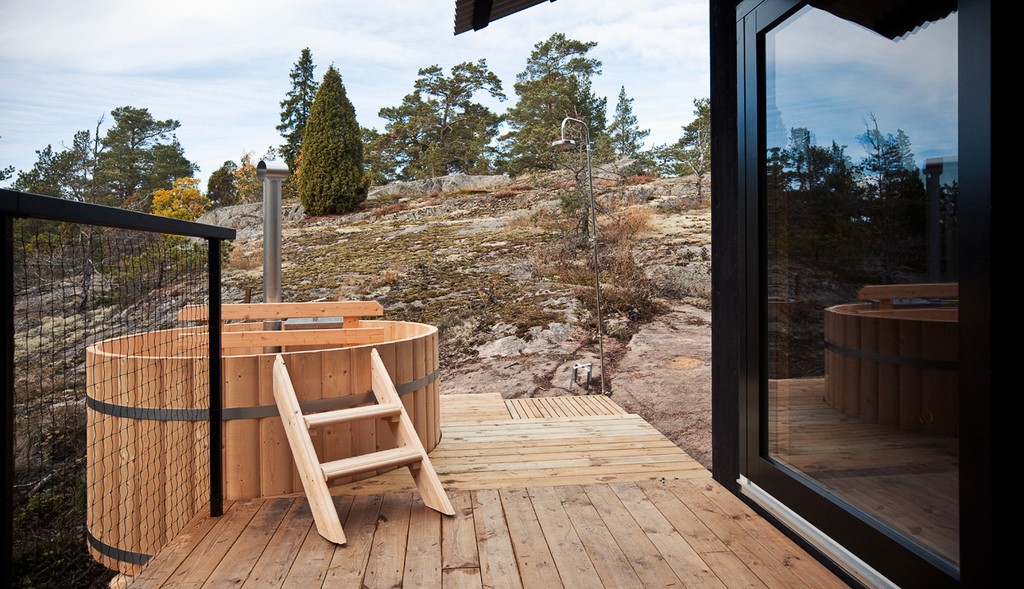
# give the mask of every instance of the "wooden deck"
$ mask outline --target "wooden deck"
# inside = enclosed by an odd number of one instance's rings
[[[894,529],[949,560],[959,563],[959,460],[958,437],[950,435],[934,435],[908,431],[849,416],[831,407],[823,400],[825,385],[821,377],[771,381],[772,401],[770,412],[772,423],[771,452],[774,458],[805,474],[855,506],[873,515]]]
[[[305,497],[298,495],[233,502],[217,520],[201,515],[152,559],[141,575],[131,580],[131,587],[295,587],[558,588],[696,587],[823,588],[848,586],[713,480],[708,472],[637,415],[627,414],[606,396],[502,400],[498,395],[443,395],[442,400],[442,441],[429,455],[458,513],[445,517],[423,506],[405,469],[331,489],[349,541],[344,547],[331,544],[317,535]]]

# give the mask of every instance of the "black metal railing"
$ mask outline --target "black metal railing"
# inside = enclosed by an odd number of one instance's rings
[[[92,587],[108,583],[114,573],[132,574],[197,513],[208,506],[213,517],[222,515],[222,483],[221,440],[220,267],[223,241],[234,239],[235,230],[107,207],[0,189],[0,273],[4,277],[0,297],[0,361],[3,365],[5,475],[3,529],[6,551],[3,570],[11,572],[12,586]],[[179,323],[176,313],[187,304],[203,304],[211,311],[207,321],[195,325]]]

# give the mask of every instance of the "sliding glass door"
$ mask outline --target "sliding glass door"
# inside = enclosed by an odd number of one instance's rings
[[[957,2],[795,2],[770,0],[740,11],[738,34],[741,41],[741,170],[745,170],[748,245],[747,275],[758,279],[748,295],[749,331],[758,351],[749,360],[758,379],[748,388],[745,454],[740,467],[750,489],[781,502],[802,522],[899,586],[956,586],[960,580],[960,462],[962,389],[960,313],[968,302],[960,297],[961,271],[973,261],[963,259],[961,209],[979,202],[961,202],[960,70],[961,32]]]

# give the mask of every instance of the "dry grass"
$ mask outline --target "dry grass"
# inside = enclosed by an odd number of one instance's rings
[[[635,205],[612,212],[600,225],[604,241],[611,244],[615,244],[629,242],[650,229],[654,212],[652,208],[641,205]]]
[[[501,189],[491,192],[491,197],[500,199],[513,197],[519,193],[534,190],[535,188],[532,184],[520,182],[521,183],[515,183]]]
[[[247,250],[238,247],[234,247],[230,252],[228,260],[226,264],[228,268],[240,270],[244,270],[260,268],[263,266],[263,256],[262,248]]]
[[[650,321],[665,310],[657,288],[636,260],[634,253],[637,237],[650,229],[653,216],[652,208],[640,205],[617,208],[611,203],[613,209],[599,219],[598,263],[601,286],[601,307],[605,320],[614,317],[625,318],[627,327],[610,334],[618,338],[628,339],[644,323]],[[563,238],[553,241],[532,258],[534,272],[555,281],[576,286],[576,295],[585,310],[596,309],[593,251],[585,238],[564,230],[572,221],[565,215],[557,215],[563,227]],[[591,316],[584,319],[591,327],[595,326],[596,316]]]
[[[538,229],[563,233],[569,231],[573,225],[571,219],[553,210],[543,210],[526,215],[522,215],[509,220],[505,226],[509,229]]]
[[[648,174],[636,174],[627,177],[623,183],[626,185],[637,185],[646,184],[652,182],[658,178],[654,175]]]
[[[372,290],[385,286],[394,286],[400,281],[401,274],[398,270],[392,269],[386,269],[372,276],[368,285],[369,289]]]
[[[384,216],[398,213],[409,209],[410,207],[409,203],[405,201],[397,201],[372,209],[371,214],[376,220]]]

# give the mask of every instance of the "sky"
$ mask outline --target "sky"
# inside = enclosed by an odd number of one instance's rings
[[[833,140],[847,147],[846,153],[858,161],[867,154],[859,138],[875,119],[882,134],[895,134],[901,129],[910,139],[918,166],[922,168],[928,158],[957,156],[957,15],[953,13],[892,40],[840,19],[824,11],[805,7],[766,37],[767,84],[767,110],[776,116],[767,123],[767,145],[786,146],[791,127],[803,127],[813,131],[818,146],[829,146]]]
[[[693,117],[693,100],[710,96],[708,9],[707,0],[556,0],[500,19],[481,30],[454,35],[455,0],[293,0],[282,2],[229,0],[157,2],[145,0],[4,0],[0,34],[0,168],[31,169],[38,151],[51,144],[56,151],[70,144],[76,131],[100,129],[101,135],[111,123],[110,111],[123,105],[146,109],[158,120],[173,119],[181,122],[176,134],[187,158],[198,165],[203,188],[209,175],[227,160],[238,161],[248,151],[257,159],[284,141],[276,127],[280,122],[281,103],[291,86],[289,76],[303,48],[310,48],[318,80],[332,63],[339,71],[360,125],[383,130],[385,122],[376,115],[382,107],[397,106],[412,89],[419,69],[437,64],[447,72],[456,64],[483,58],[502,81],[508,100],[502,103],[480,96],[480,101],[500,114],[515,103],[514,83],[535,45],[560,32],[573,40],[597,42],[588,55],[602,62],[601,74],[593,79],[594,93],[608,100],[610,122],[620,89],[624,86],[641,128],[651,130],[646,146],[675,142]]]

